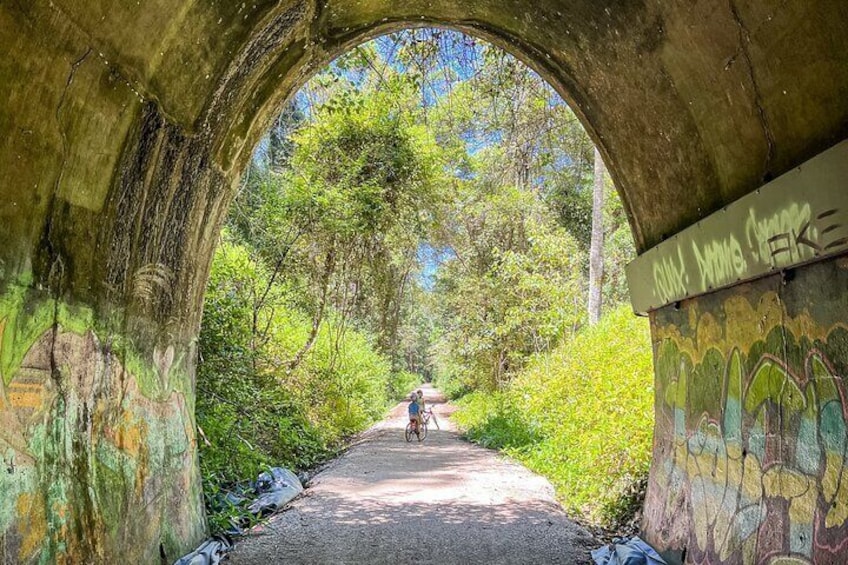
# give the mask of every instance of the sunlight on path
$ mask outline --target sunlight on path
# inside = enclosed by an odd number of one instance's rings
[[[426,388],[425,397],[433,407],[443,430],[431,429],[425,442],[405,442],[402,431],[406,423],[406,402],[397,406],[387,418],[369,430],[355,446],[315,477],[303,497],[293,503],[290,509],[257,529],[257,535],[238,544],[230,559],[232,563],[375,564],[423,563],[492,564],[590,563],[589,550],[594,544],[590,534],[566,518],[554,498],[553,489],[546,480],[490,451],[461,440],[448,417],[452,409],[433,388]]]

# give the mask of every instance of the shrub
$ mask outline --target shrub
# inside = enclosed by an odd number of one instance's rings
[[[281,286],[268,294],[268,302],[259,312],[261,335],[256,335],[253,307],[256,290],[265,288],[270,277],[260,262],[252,260],[246,247],[224,241],[214,258],[205,304],[200,340],[201,361],[198,368],[197,426],[201,432],[199,452],[208,511],[213,528],[225,528],[236,511],[219,503],[226,492],[241,481],[250,480],[271,465],[300,470],[310,468],[334,455],[348,437],[381,418],[397,390],[408,390],[421,379],[409,373],[392,373],[389,360],[376,350],[368,336],[348,326],[331,314],[326,317],[313,348],[296,369],[290,371],[288,363],[309,337],[312,320],[294,307]]]
[[[609,526],[631,507],[633,487],[644,480],[649,468],[653,425],[653,388],[651,347],[647,321],[633,316],[626,306],[609,313],[598,325],[583,330],[572,340],[548,353],[536,356],[503,393],[486,395],[472,394],[464,398],[455,419],[466,431],[469,438],[489,447],[503,449],[532,469],[548,477],[556,488],[560,500],[567,509],[598,525]]]
[[[454,416],[454,420],[464,429],[467,437],[473,441],[488,448],[514,450],[533,445],[543,439],[538,433],[534,426],[514,405],[512,394],[500,392],[489,393],[475,392],[465,396],[458,402],[460,409]]]

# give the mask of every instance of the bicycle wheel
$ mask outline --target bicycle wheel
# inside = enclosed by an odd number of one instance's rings
[[[412,424],[408,423],[405,429],[405,438],[407,442],[411,442],[414,432],[412,428]]]
[[[428,427],[426,423],[422,423],[419,427],[418,442],[423,441],[427,437]]]

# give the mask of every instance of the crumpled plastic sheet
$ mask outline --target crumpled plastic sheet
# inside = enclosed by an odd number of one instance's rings
[[[287,469],[276,467],[266,472],[261,473],[256,482],[245,488],[239,494],[229,493],[223,498],[226,503],[235,506],[239,506],[247,502],[248,498],[240,494],[254,493],[256,497],[247,507],[248,511],[256,516],[263,517],[273,514],[297,496],[302,493],[304,489],[297,475]],[[225,554],[232,546],[231,540],[224,536],[217,536],[206,540],[194,551],[178,559],[173,565],[218,565]],[[233,528],[225,534],[238,536],[243,533],[240,525],[233,524]]]
[[[218,565],[226,553],[233,545],[227,538],[217,536],[206,540],[194,551],[182,557],[176,561],[174,565]]]
[[[592,557],[597,565],[667,565],[660,555],[645,542],[638,537],[635,536],[631,538],[615,540],[613,544],[599,548],[591,553]]]
[[[250,512],[258,516],[265,516],[277,511],[294,498],[303,492],[303,488],[297,476],[287,469],[275,467],[268,472],[260,474],[256,484],[256,489],[259,494],[258,498],[247,507]]]

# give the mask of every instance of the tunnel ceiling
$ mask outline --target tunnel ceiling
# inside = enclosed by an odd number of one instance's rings
[[[118,223],[134,193],[125,188],[134,183],[160,186],[144,198],[178,199],[179,186],[197,182],[201,169],[210,179],[205,195],[192,205],[187,196],[183,211],[198,218],[189,228],[213,233],[229,199],[214,196],[216,186],[232,186],[256,141],[286,97],[320,67],[352,45],[383,32],[412,25],[445,25],[476,34],[509,49],[546,77],[570,103],[603,151],[626,205],[639,249],[646,249],[846,137],[848,130],[848,6],[844,0],[716,1],[483,0],[460,2],[453,0],[354,0],[254,2],[147,0],[143,2],[40,0],[29,2],[0,2],[0,39],[5,55],[0,62],[0,181],[4,197],[0,217],[8,244],[2,252],[4,280],[28,270],[52,270],[38,255],[46,247],[66,246],[78,271],[125,252],[116,231],[95,226]],[[136,225],[134,239],[145,236],[145,222],[159,225],[152,217]],[[97,240],[97,252],[76,253],[76,246],[90,246]],[[168,206],[148,207],[146,214],[168,214]],[[145,169],[142,160],[153,155],[161,165]],[[145,137],[153,121],[159,134]],[[199,242],[194,252],[210,254]],[[197,267],[180,260],[181,269]]]

